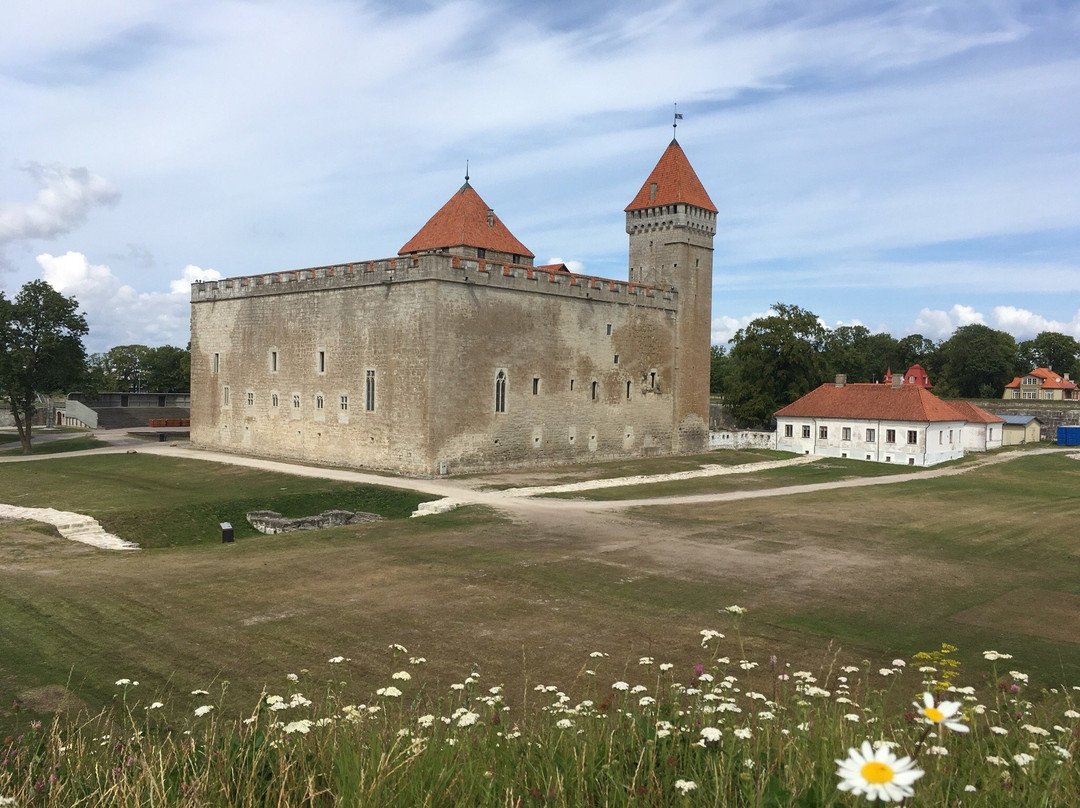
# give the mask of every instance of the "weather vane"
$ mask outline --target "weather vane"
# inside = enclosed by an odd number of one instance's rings
[[[677,112],[677,102],[675,102],[674,105],[673,133],[673,138],[677,133],[677,129],[678,121],[683,119],[683,115]]]

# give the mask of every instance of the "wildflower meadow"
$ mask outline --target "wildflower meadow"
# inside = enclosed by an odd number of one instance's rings
[[[151,694],[133,678],[117,678],[113,706],[93,716],[58,715],[52,722],[21,725],[0,744],[0,806],[489,806],[850,806],[881,802],[928,806],[1066,806],[1080,804],[1080,774],[1073,759],[1078,750],[1080,687],[1033,680],[1007,651],[985,650],[978,670],[959,664],[950,645],[884,664],[827,662],[818,670],[795,669],[780,659],[747,659],[737,629],[743,609],[733,606],[718,611],[717,625],[700,630],[700,654],[688,660],[650,656],[620,659],[597,647],[569,682],[533,682],[511,695],[474,665],[448,686],[428,680],[421,649],[393,645],[385,650],[385,683],[361,703],[347,698],[352,658],[338,652],[271,683],[243,715],[226,714],[227,683]]]

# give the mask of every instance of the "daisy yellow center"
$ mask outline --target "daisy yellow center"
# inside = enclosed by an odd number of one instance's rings
[[[927,707],[924,711],[925,714],[932,722],[939,723],[944,720],[945,716],[943,712],[934,707]]]
[[[874,784],[881,784],[891,782],[894,777],[893,769],[887,764],[877,761],[869,761],[862,766],[860,772],[861,776],[869,783]]]

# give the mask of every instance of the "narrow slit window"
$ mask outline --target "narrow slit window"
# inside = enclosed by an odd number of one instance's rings
[[[598,390],[598,382],[593,381],[591,387],[591,400],[597,400]]]
[[[532,395],[538,395],[540,386],[540,380],[538,377],[534,377],[532,381]]]
[[[506,413],[506,374],[500,370],[497,374],[495,384],[495,413]]]
[[[326,362],[325,351],[320,350],[318,353],[318,373],[324,373],[326,369]]]
[[[271,368],[271,372],[278,372],[278,351],[271,351],[270,360]]]
[[[219,353],[214,352],[212,359],[212,372],[216,374],[220,369],[220,357]]]
[[[375,392],[376,372],[372,369],[368,369],[366,373],[365,400],[365,410],[370,412],[375,410]]]
[[[629,399],[631,398],[631,381],[628,380],[626,383],[626,398]]]

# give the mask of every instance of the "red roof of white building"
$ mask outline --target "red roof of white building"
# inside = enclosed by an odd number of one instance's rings
[[[924,388],[912,385],[896,387],[866,383],[846,384],[842,386],[827,382],[776,413],[776,416],[805,417],[821,417],[921,422],[967,421],[966,416]]]
[[[464,246],[498,251],[533,258],[533,254],[515,237],[467,182],[463,185],[399,251],[398,255]]]
[[[947,404],[957,411],[968,423],[983,423],[987,424],[996,423],[1003,423],[1004,419],[966,401],[951,401]]]
[[[626,212],[665,205],[684,203],[716,213],[717,210],[677,141],[673,139],[633,200],[625,209]]]

